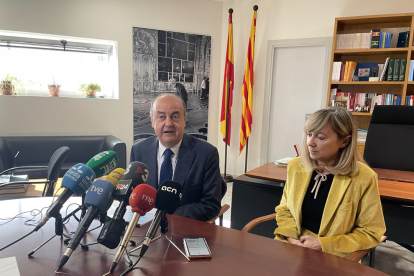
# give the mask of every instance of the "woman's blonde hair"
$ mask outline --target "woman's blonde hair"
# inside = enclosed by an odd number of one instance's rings
[[[327,125],[330,124],[333,130],[338,136],[339,139],[343,139],[350,135],[351,135],[350,141],[346,147],[340,148],[338,158],[336,164],[325,168],[327,171],[335,175],[339,174],[344,175],[353,176],[359,174],[359,167],[357,161],[360,161],[364,163],[363,159],[359,153],[357,147],[357,135],[358,129],[357,124],[353,116],[349,111],[342,107],[331,107],[329,108],[321,109],[312,114],[305,123],[303,137],[303,142],[302,151],[300,156],[302,164],[306,171],[312,171],[318,169],[317,161],[310,158],[310,154],[307,144],[307,134],[319,132],[322,129]]]

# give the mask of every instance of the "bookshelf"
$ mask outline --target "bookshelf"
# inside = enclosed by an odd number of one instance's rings
[[[334,27],[333,42],[330,67],[328,90],[326,102],[326,107],[331,106],[331,89],[336,89],[346,93],[376,93],[377,95],[390,94],[401,96],[401,105],[404,105],[406,96],[414,95],[414,81],[408,81],[410,59],[414,59],[413,32],[414,34],[414,13],[408,13],[406,14],[394,14],[336,18]],[[406,59],[407,63],[405,67],[405,76],[404,81],[332,81],[332,76],[334,69],[334,62],[341,62],[345,64],[349,60],[357,63],[372,62],[383,64],[388,57],[391,59]],[[393,37],[396,36],[398,40],[398,30],[406,31],[410,31],[407,47],[395,48],[396,43],[391,43],[391,48],[377,48],[371,49],[363,48],[363,39],[356,37],[360,34],[369,33],[374,29],[378,29],[385,32],[389,31],[393,32]],[[369,124],[372,114],[368,112],[352,112],[360,128],[368,129]],[[347,36],[358,40],[362,43],[356,43],[349,49],[343,49],[344,44],[338,45],[344,40],[337,35],[349,35]],[[358,149],[363,155],[364,143],[358,142]]]

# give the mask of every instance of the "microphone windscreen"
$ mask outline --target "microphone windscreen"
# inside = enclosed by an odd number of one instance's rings
[[[112,192],[114,191],[115,187],[112,183],[106,180],[98,179],[92,185],[89,189],[85,197],[84,205],[88,207],[92,206],[98,208],[101,212],[105,212],[109,209],[113,202]]]
[[[66,188],[70,189],[77,196],[84,194],[90,187],[96,177],[94,171],[87,166],[81,163],[78,163],[69,169],[65,174],[62,179],[61,185]]]
[[[145,183],[147,180],[149,174],[149,170],[147,166],[143,163],[142,162],[134,161],[129,164],[125,172],[123,180],[127,180],[131,179],[133,183],[139,184],[141,183]]]
[[[138,213],[143,216],[144,215],[149,211],[153,209],[155,206],[157,191],[156,189],[146,184],[140,184],[133,190],[129,199],[129,203],[131,207],[132,212],[134,212]]]
[[[95,173],[97,178],[101,177],[108,174],[113,170],[115,169],[118,163],[118,157],[115,151],[104,151],[96,155],[89,160],[86,165],[92,169]]]
[[[125,172],[125,169],[121,168],[117,168],[111,172],[106,178],[106,179],[115,185],[119,182],[118,181],[122,180]]]
[[[165,180],[161,185],[158,190],[156,198],[156,203],[155,207],[159,210],[166,210],[168,214],[173,214],[178,207],[180,203],[182,196],[182,192],[181,194],[182,188],[180,183],[169,180]]]

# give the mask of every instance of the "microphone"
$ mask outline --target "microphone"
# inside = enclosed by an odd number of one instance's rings
[[[182,190],[181,184],[177,182],[167,180],[162,183],[157,192],[155,208],[157,208],[157,213],[156,211],[155,217],[150,226],[146,234],[146,237],[141,248],[140,257],[143,257],[148,248],[151,241],[154,237],[157,230],[161,222],[165,217],[166,213],[173,214],[178,207],[180,203],[182,196],[181,190]]]
[[[93,184],[89,189],[86,195],[85,200],[85,204],[88,208],[86,214],[80,223],[65,252],[62,257],[58,266],[58,270],[62,268],[78,245],[92,222],[95,216],[98,211],[105,212],[109,209],[113,202],[112,193],[114,189],[114,185],[110,182],[106,180],[98,179]]]
[[[100,153],[99,153],[93,157],[88,161],[86,165],[92,169],[95,173],[97,178],[101,177],[108,174],[115,169],[118,163],[118,157],[115,151],[104,151]]]
[[[60,210],[65,202],[74,194],[78,196],[84,194],[89,188],[92,184],[95,177],[95,173],[87,166],[81,163],[78,163],[72,167],[67,171],[63,177],[61,185],[66,188],[52,204],[48,209],[45,216],[39,221],[34,230],[35,232],[39,230],[51,217],[58,217],[60,214]]]
[[[108,175],[107,176],[105,179],[109,181],[116,187],[119,181],[123,179],[123,174],[124,176],[125,169],[121,168],[116,168]],[[106,212],[99,214],[100,221],[102,224],[106,222],[106,221],[111,218],[108,217]],[[82,218],[84,215],[83,213]]]
[[[125,222],[123,218],[125,214],[128,203],[129,198],[134,188],[138,185],[144,182],[148,178],[149,172],[148,168],[145,164],[141,162],[136,161],[129,164],[125,172],[123,179],[118,182],[116,189],[113,194],[114,199],[121,202],[120,203],[114,213],[112,219],[107,221],[102,228],[100,233],[97,239],[98,243],[103,245],[110,249],[115,249],[119,244],[122,236],[125,230]]]
[[[105,179],[109,181],[115,185],[116,186],[120,180],[122,180],[124,176],[125,170],[126,169],[121,168],[117,168],[113,170]]]
[[[131,237],[137,223],[140,217],[146,214],[146,213],[154,208],[156,200],[157,190],[150,186],[146,184],[139,184],[133,191],[129,199],[129,203],[132,208],[133,215],[124,236],[120,246],[115,256],[112,264],[109,271],[112,274],[119,261],[122,256]]]

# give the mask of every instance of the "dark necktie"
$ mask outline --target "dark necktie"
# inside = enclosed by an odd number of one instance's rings
[[[160,178],[158,187],[160,187],[164,180],[172,180],[173,174],[173,170],[172,165],[171,158],[174,153],[169,149],[166,149],[164,152],[164,160],[161,166],[160,174]]]

